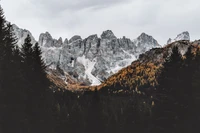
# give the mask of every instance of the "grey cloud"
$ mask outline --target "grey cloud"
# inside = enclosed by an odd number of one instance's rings
[[[60,36],[69,38],[75,34],[78,34],[84,37],[86,37],[92,34],[101,34],[103,30],[111,29],[118,37],[126,36],[132,39],[136,38],[141,32],[145,32],[151,35],[156,39],[162,44],[166,43],[166,42],[169,37],[173,38],[180,32],[188,30],[191,34],[192,40],[196,39],[200,39],[200,33],[199,35],[200,28],[199,24],[200,22],[200,18],[199,14],[200,10],[200,4],[199,0],[152,0],[38,0],[40,1],[32,0],[20,0],[16,1],[12,0],[2,0],[3,5],[2,5],[5,10],[6,16],[14,23],[15,23],[21,27],[29,29],[37,38],[41,32],[49,31],[56,39]],[[12,2],[14,4],[9,4]]]
[[[33,3],[32,4],[40,8],[43,8],[43,10],[49,10],[53,12],[57,12],[57,13],[61,12],[65,10],[71,11],[75,11],[84,9],[88,8],[95,9],[99,9],[112,6],[118,4],[130,2],[132,0],[72,0],[41,0],[36,3],[35,4],[35,0],[29,0]]]

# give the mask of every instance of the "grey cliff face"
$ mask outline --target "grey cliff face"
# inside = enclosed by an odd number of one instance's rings
[[[138,38],[134,40],[135,46],[136,44],[136,49],[137,53],[138,53],[140,54],[145,52],[153,48],[160,47],[160,46],[156,40],[151,36],[148,35],[144,33],[142,33]]]
[[[167,44],[168,44],[172,43],[172,39],[170,37],[167,42]]]
[[[114,39],[118,39],[116,37],[111,30],[107,30],[103,32],[101,36],[101,39],[107,39],[111,40]]]
[[[137,59],[140,54],[145,52],[152,48],[160,47],[157,41],[152,37],[144,33],[142,33],[139,37],[132,41],[124,36],[123,38],[117,38],[111,30],[108,30],[103,32],[101,36],[99,37],[95,34],[88,37],[84,39],[77,35],[74,36],[70,39],[65,39],[63,43],[62,37],[57,40],[55,39],[47,32],[41,34],[38,41],[43,53],[42,54],[44,60],[49,69],[57,69],[58,67],[75,79],[79,82],[89,85],[97,85],[119,70],[131,64],[135,60]],[[23,36],[18,36],[20,42],[24,40],[26,36],[22,35]],[[19,30],[15,30],[15,32],[17,35]]]
[[[62,38],[60,38],[57,40],[52,38],[52,35],[51,37],[50,33],[47,32],[45,33],[40,34],[39,41],[40,46],[47,47],[61,47],[63,44]]]
[[[63,45],[67,45],[69,42],[67,38],[64,40],[64,41]]]
[[[82,40],[81,36],[77,35],[73,36],[69,41],[69,43],[71,43],[78,40]]]
[[[25,29],[22,29],[17,26],[18,25],[13,24],[12,27],[16,37],[18,39],[18,43],[17,43],[20,48],[21,46],[24,42],[24,41],[28,34],[29,35],[30,35],[32,41],[30,42],[33,44],[37,43],[36,42],[35,38],[32,36],[31,32]]]

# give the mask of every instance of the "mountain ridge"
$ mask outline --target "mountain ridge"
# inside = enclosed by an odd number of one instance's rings
[[[139,55],[153,48],[160,48],[161,46],[153,37],[145,33],[141,33],[136,39],[132,40],[124,36],[121,38],[117,38],[111,30],[107,30],[102,33],[100,37],[96,34],[91,35],[84,39],[83,39],[78,35],[73,36],[68,40],[67,38],[63,40],[62,38],[54,39],[49,32],[41,33],[39,37],[39,41],[38,42],[42,50],[43,59],[50,70],[57,71],[58,67],[64,71],[62,77],[72,78],[78,83],[88,85],[98,85],[102,82],[104,82],[107,78],[116,73],[121,69],[131,65],[132,62],[139,58]],[[14,31],[19,39],[18,44],[23,42],[23,40],[29,32],[32,39],[34,43],[36,42],[34,37],[31,35],[30,31],[18,28],[14,24]]]

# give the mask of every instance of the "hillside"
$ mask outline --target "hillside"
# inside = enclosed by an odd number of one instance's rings
[[[171,55],[172,49],[174,46],[178,46],[179,51],[183,56],[183,57],[189,46],[193,46],[192,47],[195,52],[200,45],[200,41],[196,41],[192,42],[186,41],[182,40],[184,41],[177,41],[167,45],[165,47],[161,48],[154,48],[149,51],[145,53],[140,55],[139,59],[135,61],[129,66],[125,68],[124,68],[117,73],[110,77],[97,88],[100,89],[108,89],[112,88],[112,91],[129,90],[144,89],[142,88],[148,89],[145,87],[149,86],[153,87],[157,85],[157,77],[158,77],[165,59]]]

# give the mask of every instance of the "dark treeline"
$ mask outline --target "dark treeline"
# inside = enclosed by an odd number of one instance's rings
[[[53,101],[53,97],[52,93],[49,88],[50,84],[49,80],[46,77],[45,66],[43,61],[41,58],[41,51],[38,44],[32,45],[30,36],[26,37],[24,44],[22,44],[22,48],[19,48],[16,46],[17,40],[14,35],[12,29],[12,25],[5,21],[5,19],[2,8],[0,10],[0,132],[43,132],[48,132],[52,131],[50,124],[52,121],[52,114],[51,110]]]
[[[195,52],[192,51],[192,46],[189,47],[187,52],[183,58],[179,53],[177,47],[173,47],[173,52],[163,65],[158,81],[159,85],[153,88],[150,86],[145,86],[152,89],[149,94],[139,88],[128,93],[108,93],[108,89],[112,90],[114,88],[105,88],[99,91],[86,91],[82,93],[77,93],[57,89],[54,93],[50,88],[51,84],[47,77],[45,65],[41,57],[41,50],[37,43],[32,45],[30,36],[27,36],[21,48],[16,47],[16,39],[10,24],[6,23],[2,9],[0,9],[0,132],[3,133],[110,133],[114,132],[119,133],[180,133],[184,133],[197,132],[199,129],[200,117],[199,113],[200,109],[199,103],[200,93],[200,49]]]
[[[172,50],[172,55],[167,59],[163,65],[165,68],[161,69],[161,73],[158,79],[159,84],[156,91],[155,100],[156,105],[153,110],[154,114],[153,116],[155,120],[156,132],[180,132],[184,133],[195,132],[199,132],[200,115],[198,114],[200,110],[200,55],[200,51],[199,47],[196,48],[192,45],[190,45],[187,51],[183,57],[180,53],[178,49],[175,45]]]

